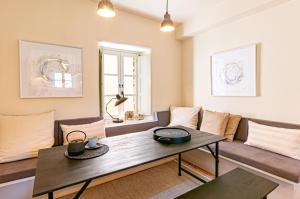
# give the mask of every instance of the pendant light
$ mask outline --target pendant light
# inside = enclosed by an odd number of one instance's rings
[[[165,15],[164,16],[164,20],[162,21],[160,30],[163,32],[170,32],[175,30],[174,24],[169,13],[168,12],[168,0],[167,0],[166,11]]]
[[[116,14],[114,10],[114,7],[111,1],[109,0],[100,0],[99,4],[98,5],[98,9],[97,11],[98,15],[102,16],[103,17],[110,18],[115,16]]]

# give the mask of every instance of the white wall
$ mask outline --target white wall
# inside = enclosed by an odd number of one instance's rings
[[[0,22],[1,26],[0,37],[0,113],[14,114],[39,112],[51,109],[56,109],[56,119],[95,116],[99,115],[99,80],[98,63],[99,63],[97,42],[104,40],[119,43],[124,43],[152,48],[152,110],[154,111],[167,109],[170,104],[181,104],[181,42],[175,40],[175,33],[162,33],[159,29],[159,21],[154,21],[121,11],[118,11],[116,17],[112,19],[106,19],[101,17],[96,14],[97,2],[86,0],[28,0],[24,1],[16,0],[0,0]],[[83,98],[24,99],[20,99],[19,94],[19,62],[18,41],[20,39],[72,46],[83,47]]]
[[[300,45],[300,0],[292,0],[258,13],[227,24],[222,25],[194,36],[192,41],[187,39],[183,43],[183,70],[187,70],[184,75],[183,80],[183,88],[187,88],[190,90],[182,92],[185,98],[192,98],[194,100],[184,101],[186,105],[201,105],[205,108],[220,111],[227,111],[257,118],[282,121],[300,124],[300,63],[299,59]],[[259,97],[211,97],[210,68],[210,56],[214,53],[253,43],[259,43],[260,63],[258,70]],[[189,57],[194,60],[186,60],[185,57]],[[193,56],[188,54],[193,52]]]

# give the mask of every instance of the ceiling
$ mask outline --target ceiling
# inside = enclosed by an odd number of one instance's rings
[[[171,15],[173,20],[177,23],[182,23],[197,15],[201,11],[206,9],[209,7],[214,6],[224,0],[169,0],[169,12]],[[112,0],[112,3],[116,5],[116,7],[142,15],[154,18],[161,19],[165,13],[166,5],[166,0]]]

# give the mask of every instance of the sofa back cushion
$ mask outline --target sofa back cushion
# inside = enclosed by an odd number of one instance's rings
[[[170,122],[171,114],[169,110],[167,111],[163,111],[155,112],[154,117],[154,119],[158,121],[158,126],[164,127],[168,126]]]
[[[287,123],[277,122],[265,120],[256,119],[248,118],[242,118],[240,122],[234,139],[245,142],[247,140],[248,134],[248,121],[251,121],[260,124],[275,127],[293,129],[300,129],[300,125],[296,124],[291,124]]]
[[[8,162],[30,158],[37,157],[39,149],[48,148],[53,146],[54,142],[54,138],[53,134],[54,128],[54,111],[43,113],[38,114],[22,115],[0,115],[0,163]]]
[[[296,159],[300,160],[300,129],[291,129],[283,128],[268,126],[249,121],[248,138],[245,144],[263,149],[283,155]]]

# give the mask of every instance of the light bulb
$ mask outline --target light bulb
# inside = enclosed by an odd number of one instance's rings
[[[110,18],[115,16],[116,14],[114,11],[106,8],[102,9],[98,9],[97,13],[99,13],[97,14],[103,17]]]
[[[116,14],[114,10],[114,7],[110,0],[101,0],[98,5],[98,9],[97,11],[98,15],[102,16],[103,17],[110,18],[115,16]]]
[[[174,26],[166,25],[167,26],[163,26],[159,29],[163,32],[170,32],[175,30]]]

